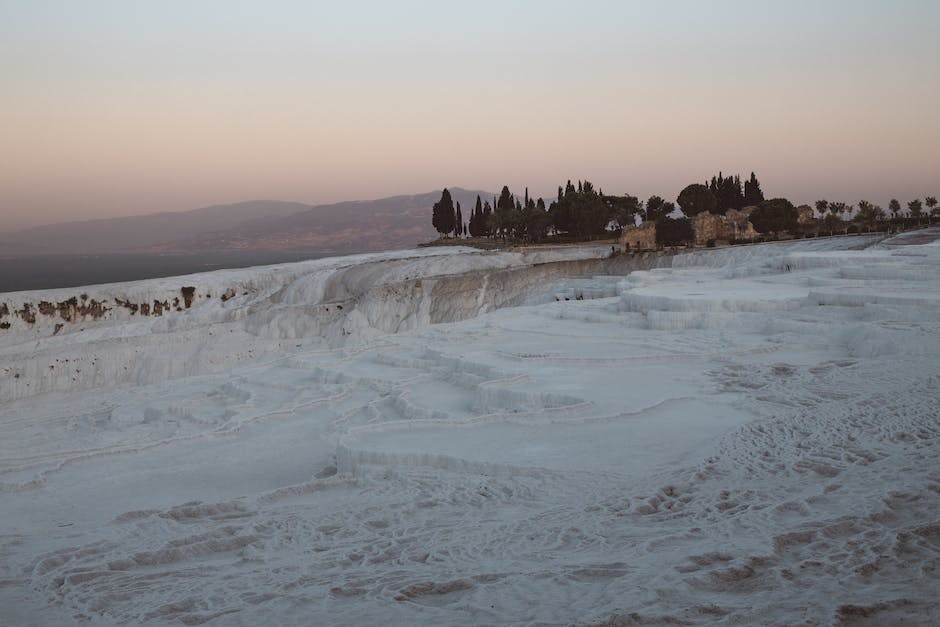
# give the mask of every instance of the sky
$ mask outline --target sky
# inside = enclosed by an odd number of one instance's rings
[[[864,198],[886,207],[891,196],[905,201],[940,194],[940,6],[936,0],[616,0],[552,1],[243,1],[0,0],[0,230],[62,221],[181,210],[256,198],[320,203],[426,192],[448,186],[498,191],[502,186],[549,197],[567,180],[588,179],[609,194],[658,195],[673,201],[683,186],[719,173],[756,173],[767,196],[784,196],[798,203],[824,198],[852,203]]]

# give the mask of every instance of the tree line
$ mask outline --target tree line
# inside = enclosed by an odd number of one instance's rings
[[[454,202],[449,191],[444,189],[440,200],[432,207],[432,224],[443,237],[468,236],[534,242],[541,242],[549,235],[569,235],[580,240],[604,235],[612,221],[623,226],[642,205],[636,198],[606,196],[588,181],[578,182],[576,188],[570,180],[564,188],[559,187],[558,198],[546,206],[544,199],[530,197],[527,188],[522,199],[515,196],[506,185],[491,203],[478,195],[466,225],[462,222],[462,208],[459,202]]]
[[[547,207],[543,198],[530,197],[527,187],[521,199],[515,196],[506,185],[491,203],[478,195],[467,222],[463,223],[463,209],[459,202],[455,202],[447,189],[443,190],[441,198],[432,208],[432,224],[442,237],[490,237],[496,239],[539,243],[549,236],[581,240],[597,238],[634,224],[638,215],[641,219],[669,214],[676,206],[654,195],[645,203],[634,195],[610,196],[595,188],[590,181],[578,181],[576,186],[570,179],[565,186],[559,186],[557,196]]]
[[[682,189],[674,204],[655,194],[644,202],[633,195],[609,196],[586,180],[559,186],[557,196],[547,207],[543,198],[530,198],[527,187],[521,199],[515,196],[506,185],[491,202],[478,196],[466,223],[459,202],[455,203],[446,187],[432,210],[432,224],[442,237],[488,237],[499,240],[538,243],[549,237],[558,240],[588,240],[612,235],[642,220],[657,223],[657,242],[662,245],[676,245],[693,240],[691,218],[704,212],[722,216],[729,211],[753,207],[748,218],[758,233],[796,232],[799,221],[799,210],[786,198],[765,199],[760,182],[753,171],[745,181],[739,175],[725,176],[720,172],[703,183],[692,183]],[[845,214],[851,214],[855,206],[844,202],[820,200],[814,204],[823,222],[832,232]],[[883,209],[863,199],[853,220],[868,226],[887,218]],[[907,203],[912,218],[919,220],[925,204],[931,217],[940,217],[936,198],[931,196]],[[901,212],[900,203],[893,198],[888,208],[896,220]],[[682,216],[673,217],[677,205],[681,210]]]

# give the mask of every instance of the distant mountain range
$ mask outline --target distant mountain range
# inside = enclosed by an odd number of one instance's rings
[[[362,252],[411,247],[438,236],[431,224],[431,206],[440,199],[441,190],[421,194],[398,196],[368,201],[351,201],[314,206],[291,202],[264,200],[212,206],[184,212],[170,212],[39,226],[4,235],[0,247],[0,254],[65,254],[127,252],[203,252],[240,250],[299,251],[324,254]],[[455,201],[461,203],[464,219],[468,219],[477,195],[485,199],[492,197],[492,192],[449,188]]]

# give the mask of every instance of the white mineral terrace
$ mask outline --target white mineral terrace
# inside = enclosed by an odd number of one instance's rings
[[[462,248],[395,252],[64,290],[0,293],[0,459],[0,625],[692,624],[938,624],[940,619],[940,253],[940,229],[908,235],[825,238],[684,253],[608,256],[609,247],[530,252],[483,252]]]

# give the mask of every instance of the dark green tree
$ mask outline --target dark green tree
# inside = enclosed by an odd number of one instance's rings
[[[609,221],[615,222],[621,229],[627,226],[633,226],[635,222],[635,216],[643,213],[643,202],[636,197],[628,194],[623,196],[608,196],[601,194],[604,201],[608,208]]]
[[[474,207],[467,225],[469,234],[472,237],[478,237],[482,235],[481,228],[482,202],[480,196],[477,195]]]
[[[936,197],[932,196],[926,196],[924,202],[924,204],[929,208],[928,217],[928,224],[931,218],[940,216],[940,210],[937,206],[938,202]]]
[[[575,199],[573,210],[575,218],[575,234],[580,237],[594,237],[604,233],[610,221],[607,207],[599,193],[595,191],[592,184],[588,181],[584,181],[582,185],[579,181],[579,192]]]
[[[572,214],[572,205],[576,190],[569,179],[564,189],[559,185],[557,200],[550,205],[549,210],[552,220],[552,225],[556,232],[570,233],[574,233],[574,220]]]
[[[690,218],[681,218],[675,219],[667,217],[661,217],[656,224],[656,240],[658,245],[665,246],[675,246],[684,245],[694,240],[694,234]]]
[[[441,199],[433,205],[432,214],[432,225],[443,237],[455,230],[455,210],[452,198],[450,193],[446,188],[443,189]]]
[[[539,242],[543,240],[547,234],[548,230],[551,225],[551,218],[546,209],[543,198],[539,198],[538,201],[533,201],[530,197],[527,204],[523,209],[523,221],[525,229],[525,237],[528,241]]]
[[[866,200],[860,200],[858,204],[858,212],[854,219],[858,222],[866,226],[870,229],[876,222],[883,220],[885,216],[884,211],[881,207],[873,204]]]
[[[493,222],[495,227],[493,233],[494,237],[501,237],[505,239],[513,234],[514,223],[518,221],[515,200],[507,185],[504,186],[498,199],[495,199],[494,220]]]
[[[889,202],[889,211],[891,211],[893,219],[894,217],[896,220],[901,210],[901,205],[897,199],[891,199]]]
[[[829,203],[829,210],[831,214],[835,215],[839,215],[851,212],[853,207],[843,202],[834,202]]]
[[[459,238],[463,231],[463,222],[460,203],[459,200],[456,204],[455,217],[455,228],[454,226],[455,237]]]
[[[516,240],[523,241],[526,239],[525,224],[525,210],[522,203],[519,199],[515,199],[514,209],[510,214],[510,221],[509,230],[512,237]]]
[[[482,214],[483,212],[482,228],[484,236],[491,236],[495,233],[492,229],[493,213],[492,207],[488,201],[484,201]]]
[[[666,215],[663,210],[666,204],[663,198],[657,195],[652,195],[646,202],[645,219],[649,221],[656,221],[660,218]]]
[[[829,214],[825,217],[825,224],[829,229],[831,234],[837,229],[841,229],[843,225],[841,214],[847,210],[845,202],[834,202],[828,203],[828,210]]]
[[[838,216],[834,213],[828,213],[823,217],[823,222],[825,226],[828,230],[831,236],[837,228],[841,225],[841,221]]]
[[[829,203],[824,199],[820,199],[815,202],[815,207],[821,218],[825,216],[829,207]]]
[[[760,188],[760,184],[754,172],[752,172],[749,180],[744,183],[744,206],[755,206],[764,200],[764,195]]]
[[[708,187],[702,184],[690,184],[681,191],[677,200],[678,203],[683,212],[687,217],[691,217],[705,211],[714,213],[716,211],[717,203],[715,196]]]
[[[730,209],[739,209],[744,206],[744,196],[739,175],[732,177],[724,177],[720,171],[717,177],[713,176],[708,184],[708,188],[712,192],[716,199],[716,205],[712,212],[717,214],[722,215]]]
[[[610,220],[610,216],[608,206],[603,197],[593,186],[589,181],[579,181],[576,189],[569,180],[558,201],[553,202],[549,210],[555,230],[573,235],[580,238],[590,238],[604,233]]]
[[[749,220],[756,230],[761,233],[777,232],[777,233],[794,231],[798,225],[799,213],[789,200],[781,198],[776,198],[760,202],[750,215]]]
[[[918,199],[914,199],[908,203],[908,207],[910,212],[910,216],[916,219],[919,225],[923,211],[922,208],[922,202]]]

